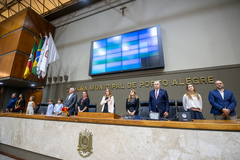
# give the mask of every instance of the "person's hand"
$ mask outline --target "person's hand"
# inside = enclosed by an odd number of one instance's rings
[[[164,112],[164,117],[168,117],[168,112]]]
[[[230,114],[230,110],[226,108],[225,108],[223,109],[222,110],[223,114],[221,115],[225,116],[228,116]]]
[[[134,112],[130,112],[130,115],[133,116],[134,114]]]
[[[221,114],[224,116],[226,116],[227,112],[227,111],[224,107],[222,110],[223,113]]]
[[[6,112],[8,112],[8,109],[6,109]]]
[[[152,113],[152,111],[149,112]]]
[[[12,112],[13,110],[11,107],[10,111]]]
[[[82,112],[83,112],[83,110],[79,111]]]
[[[111,99],[107,99],[106,102],[109,102],[110,100]]]

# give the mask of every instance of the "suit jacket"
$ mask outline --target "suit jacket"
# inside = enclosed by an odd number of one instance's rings
[[[222,97],[218,90],[216,89],[214,90],[209,92],[209,96],[208,97],[209,101],[212,106],[210,113],[217,115],[220,115],[224,112],[220,111],[224,108],[226,108],[230,110],[230,114],[231,116],[236,115],[235,108],[237,104],[236,100],[232,92],[233,91],[225,90],[224,88],[224,99],[222,99]]]
[[[157,99],[155,97],[155,89],[151,91],[150,90],[149,97],[149,111],[157,112],[156,111],[156,105],[160,114],[160,116],[164,116],[163,115],[165,111],[168,112],[169,110],[169,103],[167,91],[163,89],[159,89],[159,93]]]
[[[67,96],[64,102],[64,106],[63,104],[64,107],[69,107],[68,111],[69,109],[69,112],[74,112],[75,110],[75,105],[77,101],[77,95],[73,93],[73,95],[69,98],[71,99],[68,99],[70,95]]]

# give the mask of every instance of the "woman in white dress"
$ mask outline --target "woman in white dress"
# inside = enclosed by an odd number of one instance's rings
[[[30,96],[27,108],[26,113],[26,114],[33,115],[34,114],[35,104],[34,99],[36,98],[34,96]]]
[[[186,88],[186,92],[183,97],[183,103],[184,109],[188,112],[190,112],[192,120],[193,119],[204,119],[202,113],[202,100],[201,96],[196,90],[195,86],[192,84],[187,84]]]

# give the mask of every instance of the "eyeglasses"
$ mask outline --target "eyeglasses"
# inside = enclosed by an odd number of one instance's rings
[[[216,83],[216,85],[223,84],[221,83]]]

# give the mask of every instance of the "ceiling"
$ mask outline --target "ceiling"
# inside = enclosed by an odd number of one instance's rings
[[[49,21],[51,21],[65,15],[75,11],[93,4],[101,1],[103,0],[0,0],[0,22],[3,21],[19,12],[24,9],[28,7],[32,8],[37,13],[42,16]]]

